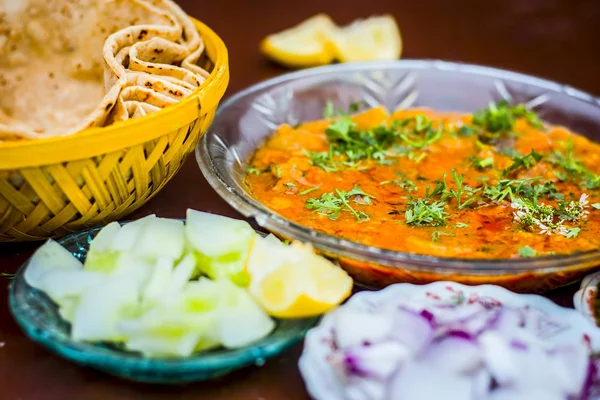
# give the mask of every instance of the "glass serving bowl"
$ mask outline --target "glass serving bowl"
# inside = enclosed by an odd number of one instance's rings
[[[59,355],[71,361],[123,378],[140,382],[166,384],[179,384],[216,378],[238,369],[251,365],[263,365],[267,359],[274,357],[302,339],[308,330],[319,321],[319,317],[300,319],[276,320],[276,327],[270,335],[259,341],[243,348],[230,350],[226,349],[217,349],[201,352],[185,358],[149,359],[136,352],[122,350],[116,345],[79,342],[72,340],[70,336],[70,324],[60,317],[57,305],[44,293],[28,285],[24,278],[24,272],[28,265],[28,260],[18,271],[9,288],[9,303],[10,311],[27,336]],[[79,259],[84,262],[91,239],[101,230],[101,226],[70,235],[57,241]]]
[[[574,281],[593,268],[600,265],[600,250],[561,256],[548,256],[531,259],[512,259],[480,260],[426,256],[399,252],[368,246],[316,231],[287,220],[254,199],[244,180],[245,164],[256,148],[282,123],[293,125],[303,121],[320,119],[326,102],[331,100],[336,108],[347,109],[352,102],[364,101],[370,106],[383,105],[390,110],[412,107],[427,107],[444,111],[472,112],[500,100],[527,104],[549,123],[563,126],[597,141],[600,137],[600,99],[567,86],[525,75],[486,67],[440,61],[405,60],[392,62],[339,64],[287,74],[255,85],[235,95],[221,106],[211,127],[196,148],[196,157],[204,176],[221,197],[246,217],[255,218],[258,224],[279,236],[310,242],[324,255],[334,258],[361,284],[379,288],[396,282],[427,283],[439,280],[450,280],[470,284],[494,283],[521,292],[542,292]]]

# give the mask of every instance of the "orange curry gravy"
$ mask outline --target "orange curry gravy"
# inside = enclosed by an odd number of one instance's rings
[[[502,125],[509,106],[491,107],[478,115],[434,112],[428,109],[409,109],[390,114],[380,106],[357,114],[304,123],[294,127],[284,125],[253,155],[246,175],[247,183],[255,198],[285,218],[319,231],[367,245],[404,252],[446,257],[475,258],[512,258],[576,252],[600,248],[600,180],[600,146],[561,127],[543,125],[534,115],[514,113],[506,126]],[[385,151],[356,158],[356,153],[334,150],[347,129],[354,132],[388,131],[384,143],[376,142]],[[427,218],[433,208],[434,218]]]

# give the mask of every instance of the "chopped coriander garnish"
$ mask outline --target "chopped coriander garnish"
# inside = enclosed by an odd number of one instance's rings
[[[418,189],[414,182],[410,180],[402,173],[398,171],[396,171],[396,175],[400,177],[401,179],[380,182],[381,185],[390,184],[388,183],[393,183],[401,187],[401,188],[410,192]]]
[[[507,168],[503,171],[503,175],[507,175],[514,171],[522,168],[526,169],[530,168],[540,161],[544,157],[533,149],[532,148],[530,153],[526,155],[513,157],[513,163]]]
[[[353,201],[358,204],[366,205],[370,205],[371,203],[371,199],[376,199],[376,197],[368,194],[363,191],[356,183],[354,187],[354,188],[345,195],[348,197],[353,197]]]
[[[333,193],[324,193],[320,198],[311,198],[306,201],[305,207],[327,217],[332,220],[337,220],[341,211],[346,211],[352,213],[360,223],[369,219],[369,215],[362,211],[357,211],[352,207],[348,201],[351,198],[355,198],[358,196],[369,199],[369,203],[357,203],[360,204],[370,204],[370,198],[374,198],[364,193],[357,185],[349,192],[345,192],[335,188]]]
[[[469,224],[461,222],[458,222],[452,227],[456,229],[459,228],[465,228],[469,226]]]
[[[335,114],[335,110],[333,104],[330,100],[327,100],[327,101],[323,110],[323,118],[333,118]]]
[[[305,190],[299,193],[300,196],[305,195],[317,190],[321,187],[320,186],[316,186]]]
[[[427,156],[427,154],[426,152],[422,152],[417,156],[415,156],[415,153],[411,151],[411,152],[408,153],[408,158],[418,164]]]
[[[386,127],[364,131],[357,130],[355,125],[349,117],[341,117],[330,125],[326,130],[326,134],[330,144],[330,149],[328,155],[329,159],[333,159],[333,157],[343,157],[348,161],[352,162],[364,159],[372,159],[381,160],[386,158],[386,149],[392,145],[395,137],[395,133]]]
[[[436,185],[430,193],[430,186],[426,186],[425,197],[427,199],[432,199],[437,197],[441,197],[444,201],[448,196],[447,185],[445,181],[446,174],[444,173],[441,180],[436,181]]]
[[[337,194],[341,201],[344,206],[356,217],[358,221],[368,220],[369,216],[365,213],[361,211],[357,212],[348,202],[349,194],[346,193],[337,189],[334,189],[335,193]]]
[[[471,127],[466,125],[462,125],[457,131],[458,135],[460,136],[467,137],[472,136],[477,132]]]
[[[528,110],[525,105],[521,104],[514,106],[510,106],[507,101],[501,101],[497,103],[491,103],[487,108],[477,111],[473,115],[472,124],[479,128],[478,135],[480,140],[487,143],[503,137],[509,137],[513,135],[513,131],[517,120],[521,118],[525,119],[530,125],[540,129],[544,125],[535,112]]]
[[[446,203],[443,201],[438,201],[432,202],[428,199],[420,198],[409,202],[407,211],[405,213],[406,222],[408,225],[419,226],[445,226],[447,214],[445,210]]]
[[[273,169],[274,169],[275,176],[279,179],[281,178],[281,175],[280,170],[278,165],[274,165]]]
[[[339,170],[336,162],[332,160],[331,154],[328,152],[324,152],[320,153],[316,152],[311,152],[304,150],[304,152],[310,159],[311,164],[321,168],[327,172],[335,172]]]
[[[359,110],[362,105],[367,105],[365,101],[359,102],[354,102],[350,104],[347,111],[339,110],[336,111],[332,101],[328,100],[325,105],[323,111],[323,118],[327,118],[329,119],[335,117],[336,115],[341,116],[347,116],[351,114],[355,113]]]
[[[432,127],[434,122],[424,115],[417,115],[416,117],[401,121],[394,121],[393,126],[395,125],[401,128],[400,138],[406,143],[413,148],[420,149],[425,148],[441,138],[443,130],[443,125],[441,120],[437,128]],[[408,127],[412,127],[412,129],[405,129]]]
[[[441,120],[435,127],[432,120],[423,114],[401,120],[394,121],[389,125],[382,125],[364,130],[359,129],[352,119],[346,114],[338,111],[337,116],[330,124],[325,131],[329,142],[330,148],[328,152],[316,153],[304,152],[311,160],[312,165],[318,166],[328,172],[338,171],[341,164],[351,168],[357,168],[357,161],[368,159],[374,160],[381,164],[389,164],[396,158],[404,156],[417,163],[421,162],[428,154],[423,151],[414,151],[423,149],[440,139],[444,131],[444,125]],[[331,116],[333,107],[329,102],[324,109],[324,115]],[[352,112],[359,108],[357,104],[348,111]]]
[[[500,203],[505,200],[512,200],[513,194],[513,190],[511,185],[506,181],[499,181],[497,185],[493,186],[489,186],[485,185],[483,195],[488,199],[496,203]]]
[[[463,175],[457,175],[456,170],[452,169],[451,171],[452,177],[455,183],[456,188],[451,188],[449,192],[452,197],[457,201],[457,209],[461,210],[467,207],[471,203],[475,200],[474,193],[478,192],[481,189],[474,189],[469,186],[463,185],[464,179]],[[463,202],[463,193],[470,197],[466,198]]]
[[[348,114],[352,114],[358,112],[362,106],[368,106],[368,103],[365,101],[358,101],[356,102],[352,102],[349,106],[348,110]]]
[[[575,228],[570,228],[568,229],[568,233],[566,236],[566,238],[572,238],[577,237],[579,233],[581,230],[581,228],[577,227],[573,227]]]
[[[493,157],[489,157],[482,159],[475,156],[469,158],[470,163],[471,161],[471,166],[479,170],[483,170],[489,167],[492,167],[494,163],[494,159]]]
[[[577,222],[586,217],[589,212],[586,209],[588,203],[586,194],[582,194],[578,202],[573,201],[566,205],[561,205],[559,210],[552,206],[538,203],[536,199],[530,200],[522,198],[516,199],[512,204],[512,208],[516,210],[513,214],[514,221],[520,224],[526,229],[531,230],[535,227],[539,228],[541,234],[550,235],[554,233],[570,238],[576,237],[581,229],[577,227],[568,228],[563,225],[567,221]]]
[[[348,117],[342,117],[332,122],[326,130],[326,133],[330,140],[339,140],[347,143],[352,142],[352,138],[349,135],[351,129],[355,128],[354,122]]]
[[[566,172],[563,174],[554,172],[561,181],[566,181],[569,177],[573,180],[577,180],[580,187],[588,189],[596,189],[600,188],[600,176],[587,169],[581,161],[575,158],[574,151],[575,150],[572,138],[569,138],[566,147],[566,151],[564,154],[560,151],[556,151],[548,157],[549,162],[556,166],[560,167]]]
[[[527,258],[531,258],[536,256],[538,252],[529,246],[525,246],[518,249],[518,254],[520,257]]]
[[[500,203],[504,200],[514,201],[517,197],[521,196],[531,201],[537,202],[537,200],[544,197],[550,199],[561,200],[563,196],[557,192],[555,185],[551,182],[547,182],[543,185],[539,184],[532,184],[540,178],[535,178],[531,178],[517,179],[513,180],[509,179],[500,180],[495,186],[489,186],[484,183],[484,195],[487,199],[496,203]]]
[[[339,214],[343,208],[343,204],[336,194],[332,193],[324,193],[318,198],[311,198],[307,200],[305,206],[307,209],[314,210],[319,214],[329,217],[329,219],[333,220],[337,220]]]
[[[244,170],[249,174],[260,175],[261,171],[256,168],[252,167],[248,167]]]
[[[284,184],[284,185],[289,187],[290,188],[294,188],[296,187],[294,183],[292,182],[287,182],[285,183]]]
[[[440,239],[441,235],[450,236],[456,236],[453,233],[441,230],[437,230],[433,232],[432,231],[432,236],[431,241],[434,242],[438,242]]]
[[[559,212],[562,219],[570,221],[579,221],[587,217],[589,213],[587,207],[589,203],[587,199],[587,194],[583,193],[578,201],[570,201],[569,203],[563,202],[559,202]]]

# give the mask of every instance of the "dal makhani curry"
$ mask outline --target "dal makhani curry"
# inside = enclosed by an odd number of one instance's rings
[[[297,126],[282,125],[253,156],[246,171],[246,180],[255,198],[285,218],[321,232],[379,248],[432,256],[489,259],[542,256],[552,254],[563,254],[600,248],[600,186],[599,145],[562,127],[547,125],[523,105],[513,106],[499,102],[471,115],[437,112],[427,109],[411,109],[390,113],[380,106],[358,113],[356,108],[347,113],[336,111],[328,103],[322,120],[303,123]]]

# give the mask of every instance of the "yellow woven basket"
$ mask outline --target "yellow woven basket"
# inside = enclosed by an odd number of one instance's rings
[[[143,205],[163,187],[178,171],[212,121],[219,102],[223,96],[229,81],[228,56],[224,43],[213,31],[201,22],[193,20],[206,45],[206,54],[200,64],[211,72],[209,78],[192,94],[177,104],[145,117],[116,124],[103,128],[92,128],[75,135],[44,140],[0,143],[0,242],[40,240],[60,236],[89,227],[100,225],[119,219]]]

